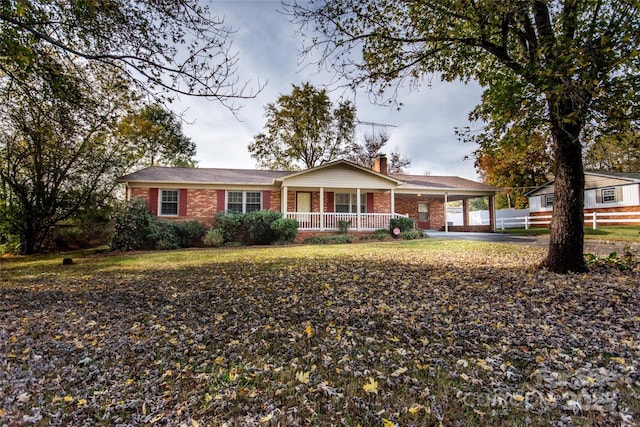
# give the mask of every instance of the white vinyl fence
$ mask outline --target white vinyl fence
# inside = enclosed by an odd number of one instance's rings
[[[513,209],[496,210],[496,229],[503,230],[509,228],[523,228],[528,229],[532,226],[548,226],[553,216],[549,213],[548,215],[530,216],[528,209],[519,210]],[[585,213],[585,225],[591,225],[594,230],[600,225],[631,224],[640,225],[640,211],[638,212],[595,212]],[[471,211],[469,217],[470,225],[489,225],[489,210],[482,210],[480,211]],[[448,213],[448,221],[453,221],[450,218]],[[460,218],[460,225],[462,225],[462,218]]]

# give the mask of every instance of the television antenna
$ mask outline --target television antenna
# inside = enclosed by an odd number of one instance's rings
[[[372,134],[375,135],[375,129],[376,127],[387,128],[398,127],[395,125],[388,124],[382,123],[369,121],[365,121],[357,120],[357,124],[361,125],[365,125],[369,126],[369,124],[372,128]]]

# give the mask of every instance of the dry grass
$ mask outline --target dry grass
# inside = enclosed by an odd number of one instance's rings
[[[94,256],[74,254],[75,266],[60,266],[60,258],[20,258],[2,261],[0,278],[0,425],[150,424],[155,425],[400,425],[635,425],[640,417],[640,295],[638,266],[623,271],[605,266],[584,275],[556,275],[534,268],[544,256],[544,249],[466,242],[431,240],[316,247],[307,246],[185,251]]]

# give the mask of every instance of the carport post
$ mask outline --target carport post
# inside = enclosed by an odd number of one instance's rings
[[[448,233],[448,215],[448,194],[449,193],[445,192],[444,199],[444,211],[445,229],[445,233]]]

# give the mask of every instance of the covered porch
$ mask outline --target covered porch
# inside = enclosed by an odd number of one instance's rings
[[[389,229],[390,219],[409,216],[395,213],[349,213],[321,212],[312,213],[300,212],[286,212],[285,217],[297,220],[299,224],[299,230],[304,231],[338,231],[342,221],[349,224],[347,228],[357,231],[373,231],[381,229]]]

